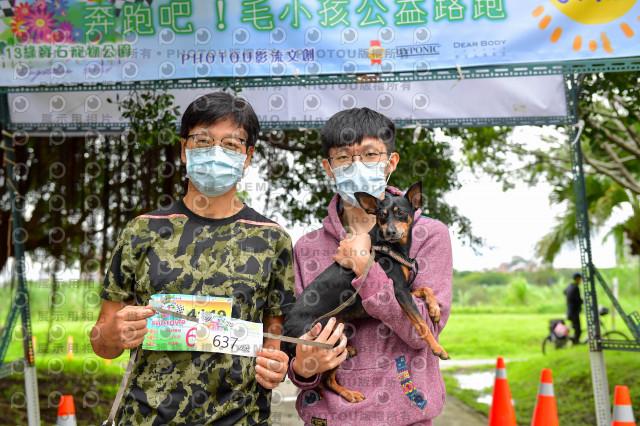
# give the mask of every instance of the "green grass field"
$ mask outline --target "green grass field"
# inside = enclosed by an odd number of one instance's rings
[[[593,399],[589,352],[586,345],[554,351],[545,357],[541,351],[541,343],[547,332],[548,322],[550,318],[562,318],[563,314],[502,314],[472,313],[467,310],[453,312],[439,341],[453,359],[486,359],[501,356],[507,359],[518,360],[507,363],[507,371],[519,425],[530,425],[542,368],[552,368],[560,423],[564,425],[595,425],[595,408]],[[605,355],[611,399],[616,385],[629,386],[636,419],[640,419],[640,352],[605,351]],[[491,388],[481,391],[461,389],[453,374],[478,371],[493,371],[494,367],[462,369],[443,372],[448,393],[455,396],[479,412],[488,415],[490,406],[476,402],[478,397],[491,393]],[[621,319],[617,316],[616,329],[629,334]],[[606,316],[605,325],[611,328],[611,320]],[[441,366],[445,365],[447,361],[442,361]]]
[[[562,313],[550,314],[470,313],[463,310],[459,312],[454,310],[440,337],[440,343],[453,359],[482,359],[500,356],[513,359],[527,358],[541,354],[541,342],[548,333],[549,320],[564,317]],[[616,319],[616,330],[624,331],[629,335],[619,315]],[[610,328],[611,324],[610,318],[606,316],[605,325]],[[583,330],[585,327],[585,317],[582,318]],[[584,331],[583,337],[587,336]]]
[[[511,358],[523,358],[540,352],[540,344],[548,323],[548,315],[532,314],[468,314],[458,313],[454,311],[440,336],[440,343],[453,359],[479,359],[500,356]]]
[[[547,356],[537,354],[524,361],[507,362],[507,375],[514,403],[518,425],[530,425],[533,413],[542,368],[550,368],[553,373],[554,387],[560,424],[565,425],[596,425],[589,352],[586,346],[556,352]],[[630,352],[606,351],[605,358],[610,394],[612,405],[615,385],[625,385],[629,387],[636,419],[640,419],[640,354]],[[488,415],[490,406],[476,401],[480,396],[492,394],[492,387],[479,391],[460,388],[459,384],[451,371],[444,371],[444,376],[448,394],[453,395],[479,412]],[[455,373],[483,371],[493,371],[493,368],[458,369]]]

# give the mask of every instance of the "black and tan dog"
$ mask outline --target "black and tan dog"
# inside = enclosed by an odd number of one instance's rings
[[[366,193],[360,192],[355,194],[359,203],[367,213],[376,215],[376,224],[369,233],[377,262],[386,257],[388,260],[384,262],[386,275],[393,280],[395,297],[403,310],[420,335],[429,345],[434,354],[444,360],[449,359],[448,355],[434,338],[411,295],[423,298],[428,306],[430,318],[435,322],[440,321],[440,309],[431,289],[423,286],[411,292],[409,278],[413,268],[413,279],[417,273],[416,262],[409,257],[411,244],[411,232],[415,211],[422,206],[422,181],[412,185],[404,196],[394,196],[380,200]],[[310,283],[298,298],[292,309],[286,316],[282,331],[284,336],[299,337],[308,332],[314,320],[337,308],[355,292],[351,283],[356,276],[352,270],[333,263]],[[348,390],[337,383],[335,377],[338,367],[324,373],[322,381],[325,387],[332,390],[351,402],[359,402],[365,398],[358,392]],[[353,302],[334,315],[338,324],[370,317],[363,307],[361,298],[358,294]],[[283,350],[291,357],[295,356],[296,344],[283,342]],[[355,348],[347,346],[350,356],[357,354]],[[324,327],[330,318],[326,317],[319,321]]]

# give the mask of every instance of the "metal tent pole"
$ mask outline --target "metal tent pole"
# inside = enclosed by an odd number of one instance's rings
[[[576,222],[578,230],[580,252],[582,268],[586,318],[589,338],[591,369],[597,422],[598,426],[609,426],[611,422],[611,411],[607,376],[602,341],[595,283],[595,270],[592,260],[586,194],[580,137],[582,133],[580,129],[573,128],[571,135],[571,143],[570,147],[576,211]],[[571,82],[571,89],[577,118],[578,98],[579,94],[575,78]]]
[[[12,304],[7,326],[3,330],[0,351],[0,376],[14,372],[17,365],[22,364],[24,367],[26,401],[29,426],[40,426],[40,415],[39,398],[32,340],[32,333],[29,296],[24,275],[24,250],[21,232],[22,228],[22,223],[20,211],[17,206],[19,195],[14,177],[15,153],[13,136],[2,127],[2,148],[5,154],[6,172],[5,181],[9,189],[11,202],[11,218],[12,222],[10,235],[14,251],[14,264],[17,272],[18,282],[16,297]],[[3,365],[10,338],[16,321],[16,315],[19,311],[21,317],[23,346],[25,358],[19,363],[14,362]],[[8,97],[6,93],[0,95],[0,125],[7,122],[8,108]]]

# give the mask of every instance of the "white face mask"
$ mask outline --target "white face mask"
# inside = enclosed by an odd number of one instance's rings
[[[247,157],[246,154],[238,153],[229,150],[218,146],[212,146],[205,148],[199,148],[187,149],[185,152],[186,156],[187,176],[198,190],[208,197],[217,197],[229,191],[238,181],[242,177],[244,170],[244,163]]]
[[[338,194],[342,197],[344,201],[356,207],[360,206],[354,195],[357,192],[365,192],[377,198],[383,193],[391,173],[385,179],[385,171],[388,163],[379,162],[372,166],[368,166],[359,160],[349,165],[331,169],[334,174],[336,182]]]

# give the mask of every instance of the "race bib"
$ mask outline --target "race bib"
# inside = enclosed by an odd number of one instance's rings
[[[263,344],[263,323],[256,323],[209,313],[202,311],[200,314],[200,324],[196,325],[195,336],[195,350],[210,352],[220,352],[234,355],[238,355],[256,357],[256,350],[261,348]]]
[[[184,319],[161,313],[156,313],[155,315],[147,319],[147,327],[148,331],[142,345],[142,349],[151,350],[174,351],[196,351],[201,349],[195,349],[195,328],[197,324]],[[226,316],[231,314],[233,299],[229,298],[193,295],[171,294],[157,294],[151,296],[150,304],[182,314],[198,318],[201,312]]]

